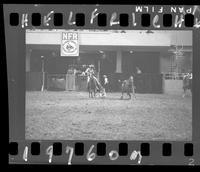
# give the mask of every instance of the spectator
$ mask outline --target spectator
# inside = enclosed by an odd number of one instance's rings
[[[103,88],[104,86],[106,93],[108,91],[108,87],[109,83],[108,79],[106,75],[103,75]]]

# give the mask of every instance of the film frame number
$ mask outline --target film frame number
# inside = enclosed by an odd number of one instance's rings
[[[95,145],[91,145],[87,153],[86,158],[90,162],[94,160],[96,157],[97,156],[95,152],[93,152]],[[74,152],[74,148],[70,146],[66,146],[66,150],[65,153],[68,154],[69,154],[68,159],[68,165],[72,165],[72,160]],[[136,160],[138,156],[138,160],[137,163],[140,164],[142,159],[142,155],[141,155],[140,151],[138,151],[134,150],[131,154],[130,156],[130,160]],[[48,162],[51,163],[52,163],[53,154],[53,145],[51,145],[46,148],[45,154],[48,155]],[[119,157],[119,153],[115,150],[111,150],[108,155],[109,155],[109,159],[112,161],[117,160]],[[28,160],[28,156],[29,150],[28,146],[25,146],[23,153],[23,159],[26,163]],[[189,165],[194,165],[194,159],[190,158],[189,161]]]
[[[188,165],[192,166],[196,165],[193,163],[196,161],[192,158],[189,158],[189,162]]]

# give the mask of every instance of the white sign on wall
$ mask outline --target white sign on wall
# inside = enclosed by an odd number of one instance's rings
[[[61,56],[79,56],[79,47],[78,36],[78,32],[62,32],[61,35],[62,33],[61,38]]]

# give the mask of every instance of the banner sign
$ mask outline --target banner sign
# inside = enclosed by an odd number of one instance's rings
[[[78,32],[62,32],[61,35],[62,33],[61,40],[61,56],[79,56],[79,47],[78,36]]]

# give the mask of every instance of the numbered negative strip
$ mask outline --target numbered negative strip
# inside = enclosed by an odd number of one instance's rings
[[[3,6],[4,12],[4,19],[7,71],[8,75],[9,115],[9,163],[72,164],[119,164],[142,165],[200,165],[200,118],[199,97],[200,93],[198,87],[200,75],[199,71],[200,59],[200,6],[122,5],[16,5],[8,4]]]

